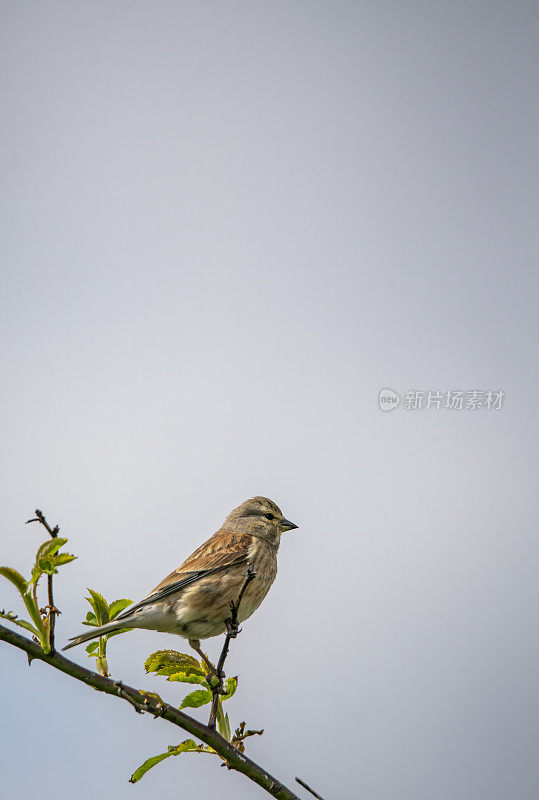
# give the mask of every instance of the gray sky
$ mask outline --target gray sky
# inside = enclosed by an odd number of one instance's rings
[[[41,533],[23,524],[37,505],[61,526],[79,560],[64,569],[57,587],[59,642],[80,631],[87,585],[113,597],[140,598],[219,526],[230,509],[254,494],[270,495],[301,528],[282,541],[278,582],[231,649],[228,673],[241,675],[229,715],[266,731],[247,751],[290,785],[298,774],[327,797],[373,800],[530,800],[537,796],[538,672],[537,419],[537,7],[536,3],[104,2],[1,3],[3,410],[0,427],[4,456],[2,561],[27,572]],[[94,800],[98,786],[117,800],[175,792],[250,799],[263,793],[249,781],[193,756],[170,759],[132,787],[127,777],[146,758],[185,738],[171,726],[136,717],[127,705],[113,702],[2,645],[2,780],[4,796]],[[504,409],[379,411],[377,397],[382,386],[398,391],[504,390]],[[143,660],[151,650],[184,645],[167,635],[136,632],[110,642],[113,675],[179,702],[184,690],[144,675]],[[0,607],[21,611],[12,586],[0,584]],[[46,787],[51,739],[61,774]],[[74,657],[90,665],[83,648]]]

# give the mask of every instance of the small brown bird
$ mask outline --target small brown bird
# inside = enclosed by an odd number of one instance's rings
[[[255,497],[244,502],[230,513],[220,530],[203,544],[179,567],[158,584],[148,596],[125,611],[112,622],[72,638],[64,650],[121,628],[139,628],[177,634],[188,639],[192,647],[201,654],[199,640],[219,635],[227,630],[227,622],[231,613],[230,602],[236,602],[245,582],[249,568],[257,574],[246,587],[238,610],[237,621],[242,622],[252,615],[269,591],[277,572],[277,556],[281,533],[299,527],[286,519],[277,505],[266,497]]]

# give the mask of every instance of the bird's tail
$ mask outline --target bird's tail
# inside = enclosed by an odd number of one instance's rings
[[[61,649],[65,651],[70,648],[96,638],[100,636],[122,628],[128,627],[125,621],[119,621],[115,620],[99,627],[94,627],[89,631],[75,637],[71,637],[68,644]]]

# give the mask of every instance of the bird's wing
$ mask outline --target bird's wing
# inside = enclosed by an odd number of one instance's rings
[[[252,542],[252,536],[248,534],[218,531],[195,551],[183,564],[161,581],[149,595],[116,618],[123,619],[128,617],[135,611],[145,606],[161,600],[181,590],[207,576],[237,565],[248,563],[248,549]]]

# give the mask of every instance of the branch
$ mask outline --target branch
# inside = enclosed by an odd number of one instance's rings
[[[60,529],[58,525],[53,528],[51,528],[46,519],[43,513],[38,509],[35,510],[36,517],[26,521],[26,525],[27,524],[35,522],[40,522],[46,529],[52,538],[56,538],[58,534]]]
[[[53,575],[47,574],[48,600],[49,624],[49,641],[52,653],[55,649],[55,623],[56,615],[60,613],[54,606],[53,591]],[[27,521],[26,524],[37,522],[42,524],[53,539],[57,537],[60,529],[58,524],[51,528],[41,510],[37,509],[35,511],[36,517]],[[37,599],[34,591],[34,597],[37,605]],[[37,586],[33,588],[37,589]]]
[[[301,779],[297,777],[294,779],[302,786],[312,794],[318,800],[322,800],[324,799],[320,795]]]
[[[97,690],[123,699],[132,704],[139,713],[145,711],[156,717],[160,717],[190,733],[214,749],[223,759],[229,769],[237,770],[259,785],[278,800],[300,800],[297,795],[278,781],[269,773],[234,747],[216,731],[170,705],[161,701],[157,696],[141,692],[134,688],[104,677],[73,662],[56,652],[45,654],[40,645],[24,637],[0,624],[0,641],[4,641],[22,650],[27,653],[29,664],[34,660],[40,660]]]
[[[256,576],[256,572],[248,564],[247,575],[236,602],[230,601],[231,617],[226,620],[227,626],[227,633],[219,659],[216,670],[217,677],[219,682],[217,686],[212,686],[212,701],[208,727],[215,730],[220,693],[222,686],[222,680],[224,676],[224,665],[229,649],[231,639],[236,637],[239,631],[237,621],[239,607],[246,589],[249,584]]]

